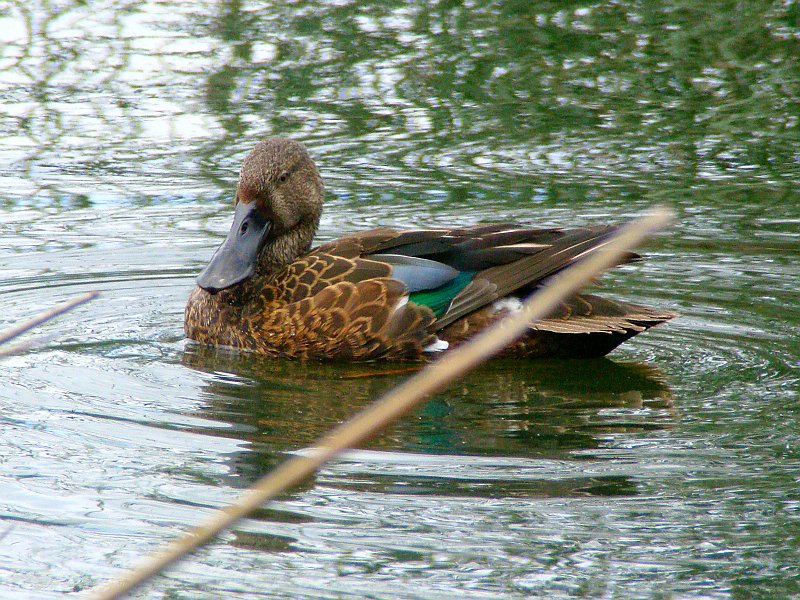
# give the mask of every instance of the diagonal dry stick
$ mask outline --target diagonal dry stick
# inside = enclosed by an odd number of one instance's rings
[[[3,344],[23,334],[37,326],[55,318],[95,298],[100,293],[96,291],[92,291],[83,294],[47,310],[41,312],[24,322],[11,327],[0,333],[0,344]]]
[[[234,503],[212,514],[207,520],[146,559],[134,570],[90,593],[92,600],[112,600],[123,596],[214,537],[276,496],[312,474],[326,462],[344,450],[359,445],[418,404],[500,351],[526,331],[532,322],[546,316],[566,297],[575,293],[606,269],[616,265],[623,254],[656,230],[668,225],[673,213],[665,208],[656,208],[646,216],[623,227],[607,242],[580,262],[557,275],[543,288],[525,302],[521,310],[509,316],[463,345],[454,349],[387,393],[348,421],[336,427],[305,452],[288,460],[260,479]]]
[[[58,336],[52,335],[48,335],[46,336],[37,336],[28,340],[0,348],[0,359],[2,359],[27,353],[35,349],[48,343]]]

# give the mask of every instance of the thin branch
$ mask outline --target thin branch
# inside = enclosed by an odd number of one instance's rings
[[[42,346],[48,343],[58,336],[52,335],[47,335],[45,336],[36,336],[36,337],[0,348],[0,359],[24,354],[34,349]]]
[[[56,306],[52,308],[41,312],[23,323],[13,326],[0,333],[0,344],[3,344],[27,332],[37,326],[55,318],[95,298],[100,293],[96,291],[91,291]]]
[[[521,310],[512,314],[468,342],[454,349],[387,393],[380,399],[321,438],[315,446],[288,460],[260,479],[233,504],[215,512],[205,521],[148,558],[134,570],[89,594],[95,600],[111,600],[120,598],[186,555],[206,543],[272,498],[311,475],[325,463],[346,449],[358,446],[427,398],[499,352],[525,332],[533,322],[546,316],[565,298],[575,293],[603,271],[615,265],[624,254],[657,229],[663,228],[671,221],[672,212],[665,208],[656,208],[648,215],[623,227],[606,244],[577,264],[563,271],[525,302]]]

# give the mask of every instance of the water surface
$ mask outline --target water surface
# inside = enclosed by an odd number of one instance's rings
[[[624,221],[657,201],[676,208],[677,225],[646,246],[647,261],[609,273],[599,285],[605,294],[678,311],[680,319],[638,337],[601,361],[493,362],[470,375],[374,441],[323,471],[139,593],[142,598],[284,598],[776,597],[800,594],[800,515],[798,425],[800,199],[798,13],[794,5],[676,2],[654,10],[635,3],[293,3],[272,7],[236,2],[111,2],[12,2],[0,6],[0,291],[3,327],[86,290],[99,289],[101,298],[40,331],[54,338],[36,351],[0,362],[0,594],[5,598],[62,597],[106,580],[233,497],[263,473],[408,375],[409,365],[302,365],[208,350],[183,340],[182,310],[194,278],[227,230],[238,165],[249,148],[266,135],[289,135],[307,143],[328,184],[321,240],[364,227],[438,225],[510,220],[547,226]]]

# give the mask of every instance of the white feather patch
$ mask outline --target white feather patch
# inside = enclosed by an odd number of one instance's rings
[[[491,309],[494,314],[502,311],[509,312],[518,312],[522,307],[522,303],[519,298],[512,296],[508,296],[495,301],[492,305]]]
[[[406,306],[409,300],[409,295],[405,295],[400,297],[393,310],[393,315],[395,314],[404,307]]]
[[[448,341],[440,340],[437,337],[437,340],[423,349],[423,352],[430,353],[440,352],[448,349],[449,345]]]

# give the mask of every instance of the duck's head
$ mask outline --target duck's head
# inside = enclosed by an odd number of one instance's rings
[[[320,219],[323,199],[323,183],[319,172],[302,144],[283,138],[273,137],[258,143],[244,160],[237,189],[233,223],[227,236],[197,280],[199,286],[212,294],[236,285],[259,273],[264,273],[289,263],[309,248]]]

